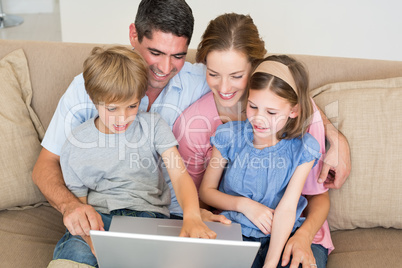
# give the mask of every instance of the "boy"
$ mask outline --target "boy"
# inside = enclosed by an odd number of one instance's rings
[[[120,215],[165,218],[169,217],[170,191],[162,175],[159,162],[161,156],[167,169],[180,204],[184,213],[181,236],[215,238],[216,234],[207,228],[201,219],[195,185],[186,170],[176,147],[177,143],[169,126],[158,114],[138,112],[140,101],[145,94],[148,83],[147,65],[140,55],[126,47],[114,47],[106,49],[96,47],[84,64],[84,73],[85,87],[98,112],[98,116],[87,121],[73,130],[62,149],[60,157],[61,166],[66,185],[82,202],[90,204],[100,213],[104,226],[103,230],[108,230],[113,215]],[[89,236],[81,236],[87,243],[82,243],[79,237],[73,237],[68,231],[55,248],[54,259],[67,259],[96,266],[96,258],[91,254],[92,246]],[[64,243],[71,243],[65,248]],[[78,245],[72,247],[71,242]]]

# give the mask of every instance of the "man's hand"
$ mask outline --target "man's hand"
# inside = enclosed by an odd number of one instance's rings
[[[104,230],[104,225],[102,219],[100,215],[92,206],[79,202],[77,202],[66,207],[63,213],[63,221],[65,225],[72,235],[88,236],[90,235],[89,230]]]
[[[351,164],[350,149],[347,141],[344,135],[343,136],[340,132],[338,136],[337,142],[332,142],[328,151],[325,156],[323,165],[321,173],[318,180],[318,183],[323,183],[327,188],[331,188],[338,189],[343,185],[349,175],[351,171]]]
[[[224,216],[225,215],[220,215],[214,214],[210,211],[203,208],[200,208],[200,213],[202,220],[202,221],[213,222],[219,222],[225,224],[231,224],[231,221]]]
[[[285,247],[284,252],[282,258],[282,266],[286,266],[289,262],[291,256],[292,256],[292,260],[290,268],[298,268],[301,262],[303,268],[311,268],[310,264],[315,264],[316,262],[313,253],[311,249],[311,244],[308,239],[304,236],[300,235],[296,232],[288,241]]]
[[[92,254],[96,257],[95,251],[93,245],[92,241],[90,236],[81,236],[87,243],[90,247]]]

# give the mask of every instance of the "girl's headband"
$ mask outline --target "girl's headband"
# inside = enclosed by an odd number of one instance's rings
[[[253,74],[257,72],[264,72],[272,75],[281,79],[291,86],[294,91],[298,96],[296,88],[297,90],[296,84],[292,75],[289,69],[286,65],[279,62],[275,61],[268,60],[261,63],[256,69],[253,73]]]

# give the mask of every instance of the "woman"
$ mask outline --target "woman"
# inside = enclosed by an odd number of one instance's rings
[[[196,62],[206,64],[206,78],[211,91],[184,111],[173,126],[173,131],[179,143],[179,151],[187,166],[188,171],[193,179],[198,189],[211,156],[212,148],[209,140],[215,133],[218,126],[229,121],[237,121],[246,119],[245,111],[247,95],[247,84],[250,73],[259,60],[265,57],[266,51],[264,41],[260,38],[258,30],[250,16],[231,13],[222,15],[211,21],[205,31],[197,50]],[[282,265],[290,264],[288,255],[293,255],[292,264],[299,263],[325,268],[328,254],[333,248],[326,219],[329,208],[329,199],[326,188],[316,182],[322,165],[322,160],[310,173],[303,191],[309,202],[305,210],[306,220],[289,241],[285,249]],[[324,152],[325,136],[324,129],[319,111],[315,108],[313,122],[308,131],[319,141],[321,148],[320,153]],[[266,213],[273,215],[274,211],[267,207]],[[317,232],[316,238],[312,239]]]

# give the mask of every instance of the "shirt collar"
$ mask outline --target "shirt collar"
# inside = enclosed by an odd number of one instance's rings
[[[183,90],[182,80],[181,77],[182,73],[187,72],[188,72],[189,64],[191,65],[191,63],[185,62],[185,63],[179,73],[178,73],[173,77],[170,80],[164,89],[166,92],[171,91],[169,90],[174,89],[180,92],[181,91]]]

